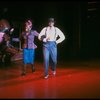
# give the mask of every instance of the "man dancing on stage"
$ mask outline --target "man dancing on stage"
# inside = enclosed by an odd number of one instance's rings
[[[51,56],[52,64],[51,69],[52,67],[52,72],[54,76],[56,75],[56,71],[57,57],[57,44],[62,42],[65,38],[65,37],[62,31],[58,28],[54,26],[55,23],[54,18],[49,18],[48,22],[48,26],[44,28],[43,28],[38,37],[40,41],[41,39],[43,42],[43,53],[44,59],[45,73],[45,77],[43,78],[48,78],[49,75],[48,74],[49,61],[49,57]],[[59,35],[59,39],[57,41],[57,38]]]

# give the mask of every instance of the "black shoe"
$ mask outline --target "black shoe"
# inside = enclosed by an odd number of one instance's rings
[[[26,74],[24,71],[21,75],[21,76],[25,76]]]

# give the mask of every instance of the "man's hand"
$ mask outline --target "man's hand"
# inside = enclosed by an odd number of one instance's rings
[[[57,40],[56,43],[57,44],[58,44]]]
[[[47,42],[50,38],[45,38],[44,37],[43,42]]]
[[[50,40],[50,37],[48,37],[47,36],[46,41]]]

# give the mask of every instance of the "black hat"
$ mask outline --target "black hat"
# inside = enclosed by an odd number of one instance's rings
[[[48,22],[55,22],[54,18],[50,18],[49,17]]]

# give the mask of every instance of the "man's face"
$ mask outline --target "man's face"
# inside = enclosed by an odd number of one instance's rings
[[[54,22],[49,22],[49,26],[51,27],[54,26]]]

